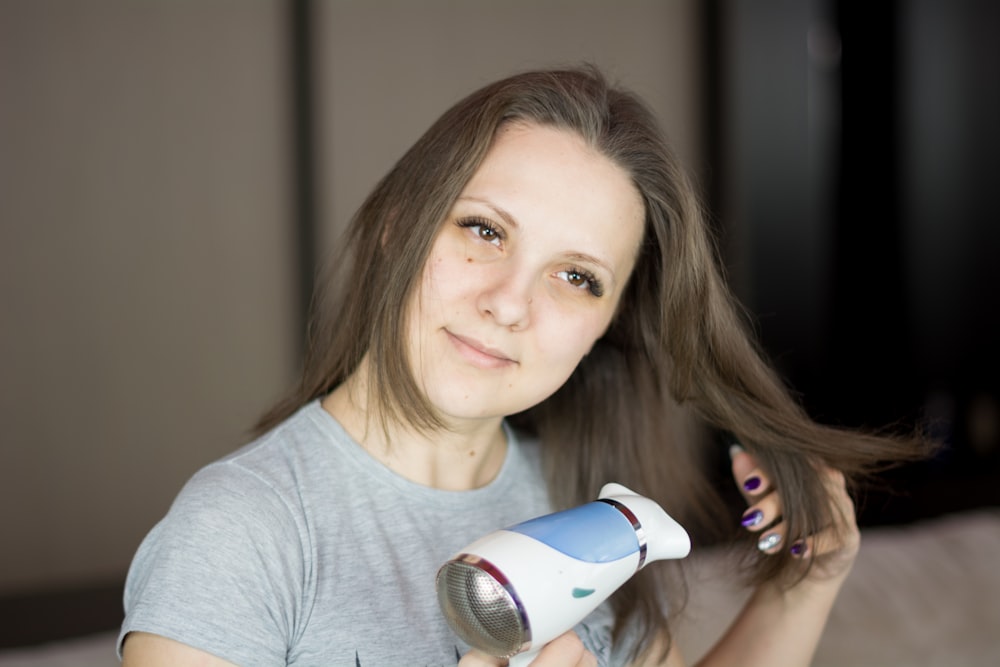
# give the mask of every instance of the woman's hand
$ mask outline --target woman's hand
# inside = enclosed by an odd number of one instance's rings
[[[544,646],[535,659],[530,663],[531,667],[597,667],[597,661],[595,656],[584,648],[583,643],[575,632],[570,631],[556,638]],[[459,663],[459,667],[497,667],[508,664],[503,660],[472,650],[463,657]]]
[[[766,582],[756,589],[724,635],[698,663],[698,667],[770,667],[777,664],[786,667],[804,667],[810,664],[839,590],[857,555],[860,541],[853,504],[847,491],[844,476],[836,470],[825,470],[822,478],[829,491],[831,525],[812,535],[788,535],[780,498],[769,476],[748,453],[737,447],[732,450],[732,473],[749,507],[742,517],[743,526],[757,537],[759,549],[766,555],[773,555],[787,549],[795,558],[822,557],[815,561],[807,576],[788,588],[777,582]]]
[[[794,557],[824,556],[822,569],[816,574],[832,576],[835,580],[848,573],[857,555],[860,544],[860,533],[857,525],[854,505],[847,491],[844,475],[837,470],[825,469],[823,478],[833,505],[830,513],[836,523],[815,534],[806,536],[788,536],[786,523],[781,520],[783,512],[780,497],[766,472],[758,466],[754,458],[737,445],[731,450],[733,475],[749,507],[740,519],[743,527],[758,536],[758,547],[763,553],[771,555],[787,548]]]

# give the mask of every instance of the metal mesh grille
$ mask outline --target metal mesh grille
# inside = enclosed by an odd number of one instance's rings
[[[469,645],[486,653],[499,657],[508,657],[520,650],[527,637],[517,605],[503,585],[483,570],[462,561],[450,561],[441,568],[437,577],[437,592],[440,606],[453,630]]]

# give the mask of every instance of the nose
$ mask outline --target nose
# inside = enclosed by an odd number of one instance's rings
[[[493,319],[496,324],[516,330],[524,329],[529,323],[533,300],[534,281],[527,276],[508,271],[495,276],[491,284],[485,286],[479,292],[477,306],[482,314]]]

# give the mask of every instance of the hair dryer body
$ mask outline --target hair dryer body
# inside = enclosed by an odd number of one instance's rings
[[[654,560],[685,557],[690,551],[690,540],[684,529],[654,502],[616,483],[603,486],[598,501],[540,517],[489,534],[473,542],[441,567],[437,576],[437,591],[442,610],[454,631],[471,646],[497,657],[512,657],[511,664],[526,664],[546,643],[575,626],[643,566]]]

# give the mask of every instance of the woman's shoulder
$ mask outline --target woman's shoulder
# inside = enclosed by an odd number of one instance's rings
[[[184,524],[208,522],[259,521],[265,518],[297,522],[302,509],[297,507],[302,485],[308,484],[326,448],[321,446],[322,436],[310,417],[312,407],[308,405],[286,421],[228,454],[204,465],[187,479],[176,495],[164,520]]]
[[[301,480],[301,474],[321,463],[320,459],[327,458],[338,449],[330,446],[348,437],[323,419],[324,414],[317,400],[305,405],[289,418],[226,455],[206,465],[195,474],[191,481],[196,483],[208,480],[246,483],[254,479],[261,483],[279,487]]]

